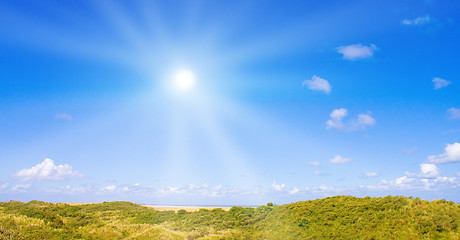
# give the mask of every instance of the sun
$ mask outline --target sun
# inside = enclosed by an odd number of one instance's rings
[[[173,81],[175,88],[181,91],[188,91],[192,89],[194,87],[195,83],[195,76],[193,72],[187,69],[182,69],[176,71],[173,77]]]

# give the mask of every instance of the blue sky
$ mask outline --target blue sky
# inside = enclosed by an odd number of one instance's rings
[[[287,1],[71,1],[20,1],[0,2],[0,201],[15,200],[27,201],[35,199],[56,202],[91,202],[126,200],[139,203],[184,204],[254,205],[269,202],[284,203],[336,195],[371,196],[401,195],[460,202],[460,72],[458,68],[460,29],[460,4],[455,1]]]

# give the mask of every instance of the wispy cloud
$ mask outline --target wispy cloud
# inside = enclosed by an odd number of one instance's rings
[[[451,84],[451,82],[446,80],[439,77],[434,77],[432,80],[432,81],[434,85],[434,89],[440,89],[446,87]]]
[[[311,161],[308,163],[310,166],[319,167],[321,166],[321,163],[317,161]]]
[[[329,162],[336,164],[345,164],[351,161],[353,159],[349,158],[345,158],[339,155],[336,155],[336,156],[330,159]]]
[[[429,15],[425,15],[427,16],[420,17],[413,19],[406,19],[402,20],[402,24],[407,25],[419,25],[426,24],[432,21]]]
[[[2,183],[0,186],[0,192],[4,191],[6,188],[7,190],[7,188],[9,184],[7,183]]]
[[[364,175],[365,178],[374,178],[378,176],[378,173],[374,172],[366,172]]]
[[[460,143],[454,142],[456,143],[451,144],[447,144],[445,148],[445,152],[441,154],[437,155],[433,155],[428,157],[428,162],[433,163],[443,163],[456,162],[460,162]]]
[[[376,50],[377,50],[377,48],[373,43],[368,46],[360,44],[352,44],[354,45],[342,46],[338,47],[337,49],[338,53],[342,54],[344,59],[351,60],[356,60],[360,59],[371,58]]]
[[[345,118],[348,114],[348,110],[344,108],[339,108],[341,109],[336,109],[332,111],[330,115],[330,119],[326,121],[326,129],[330,129],[333,128],[346,131],[353,131],[363,129],[367,128],[366,127],[375,125],[376,121],[373,117],[370,116],[370,112],[366,113],[362,113],[357,115],[356,119],[352,120],[348,122],[343,122],[343,118]]]
[[[330,173],[326,173],[319,171],[315,171],[314,174],[316,176],[330,176],[331,174]]]
[[[70,121],[74,119],[73,118],[70,114],[62,113],[57,114],[55,115],[55,119],[60,120],[66,120]]]
[[[16,184],[15,186],[11,187],[11,190],[14,191],[20,192],[24,192],[31,187],[31,184]]]
[[[13,175],[12,177],[21,181],[38,181],[49,180],[56,181],[74,178],[80,178],[84,176],[71,168],[73,167],[66,164],[62,165],[55,165],[53,160],[47,158],[41,163],[36,165],[31,168],[25,169],[20,170]]]
[[[110,186],[106,186],[101,189],[101,191],[113,191],[117,189],[117,186],[115,185],[108,185]]]
[[[303,83],[303,85],[307,85],[308,88],[312,90],[318,91],[322,91],[328,94],[331,92],[332,87],[329,82],[325,79],[321,78],[317,76],[313,76],[311,80],[305,80]]]
[[[454,107],[453,107],[449,109],[448,108],[447,112],[449,116],[449,119],[453,120],[454,119],[460,119],[460,109],[458,109]]]
[[[410,154],[415,153],[413,152],[417,151],[417,147],[415,145],[414,147],[406,149],[402,149],[402,152],[409,155]]]

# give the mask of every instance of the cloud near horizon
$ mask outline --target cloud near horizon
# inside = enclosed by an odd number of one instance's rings
[[[443,163],[460,162],[460,143],[454,142],[456,143],[451,144],[447,144],[445,148],[445,152],[441,154],[437,155],[432,155],[428,157],[428,162],[433,163]]]
[[[25,169],[20,170],[13,175],[12,177],[21,181],[47,181],[45,180],[57,181],[75,178],[79,178],[83,177],[83,175],[73,170],[71,166],[67,164],[61,165],[55,165],[53,160],[46,158],[43,162],[36,165],[31,168]]]
[[[339,155],[334,156],[336,157],[330,159],[329,162],[336,164],[345,164],[351,161],[353,159],[349,158],[345,158]]]
[[[324,93],[329,94],[331,91],[332,87],[329,82],[325,79],[319,77],[315,75],[314,75],[311,80],[305,80],[303,83],[303,85],[307,85],[307,87],[311,90],[319,91],[323,91]]]
[[[273,184],[271,185],[272,189],[274,189],[276,191],[280,191],[284,189],[285,188],[285,184],[277,184],[276,181],[273,181]]]
[[[441,174],[440,169],[434,164],[426,163],[418,165],[420,166],[420,173],[418,176],[421,178],[432,178],[439,177]]]
[[[313,199],[320,197],[324,197],[347,194],[352,194],[358,196],[376,196],[395,195],[400,190],[412,190],[418,193],[420,191],[454,191],[460,187],[460,178],[454,176],[450,177],[440,176],[440,171],[435,167],[428,165],[425,167],[420,166],[420,173],[406,173],[404,176],[389,180],[382,179],[379,183],[375,184],[362,185],[358,187],[337,187],[332,185],[288,186],[274,182],[266,187],[260,186],[247,189],[237,188],[229,188],[229,186],[204,184],[190,184],[183,186],[173,186],[161,188],[157,188],[149,185],[131,184],[109,185],[101,188],[96,185],[83,185],[73,187],[69,185],[61,187],[44,189],[34,185],[28,184],[17,184],[7,189],[8,184],[4,184],[3,192],[14,192],[18,193],[31,192],[41,192],[49,194],[61,194],[71,195],[75,198],[84,196],[88,197],[99,196],[100,201],[105,201],[107,196],[113,197],[116,196],[123,198],[130,196],[136,196],[145,199],[141,203],[161,201],[170,201],[176,196],[181,196],[180,199],[189,199],[185,202],[181,201],[175,203],[180,204],[186,204],[191,198],[198,202],[211,199],[211,204],[230,204],[218,201],[240,196],[251,197],[254,201],[243,201],[238,203],[243,204],[263,204],[269,201],[278,201],[284,199],[288,196],[300,196],[302,200]]]
[[[296,187],[293,188],[287,192],[291,195],[292,195],[296,194],[300,192],[300,191],[301,190]]]
[[[358,60],[360,59],[371,58],[377,49],[376,45],[372,44],[368,46],[360,44],[353,44],[351,45],[345,46],[341,46],[337,48],[338,53],[339,53],[343,55],[343,59],[352,60]]]

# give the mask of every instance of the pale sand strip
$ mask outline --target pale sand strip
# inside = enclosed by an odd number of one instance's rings
[[[155,210],[162,211],[176,211],[183,209],[189,212],[197,211],[201,209],[205,209],[210,210],[214,209],[219,208],[225,211],[227,211],[232,207],[228,207],[208,206],[177,206],[159,205],[141,205],[141,206],[154,208]],[[64,204],[73,205],[80,205],[95,204],[93,203],[71,202],[69,202]]]
[[[93,204],[95,203],[90,203],[76,202],[66,202],[63,204],[74,205],[72,206],[81,205],[86,205]]]
[[[227,211],[232,207],[220,207],[204,206],[206,207],[198,206],[174,206],[156,205],[141,205],[147,207],[151,207],[159,211],[177,211],[182,209],[188,211],[188,212],[197,211],[201,209],[205,209],[210,210],[214,209],[219,208],[225,211]]]

